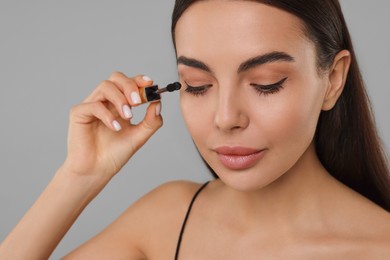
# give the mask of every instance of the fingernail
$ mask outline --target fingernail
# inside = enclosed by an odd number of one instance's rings
[[[122,129],[121,126],[117,120],[114,120],[112,123],[113,126],[116,131],[120,131]]]
[[[141,78],[145,81],[151,81],[153,80],[149,77],[145,75]]]
[[[139,104],[141,103],[141,99],[138,93],[136,92],[132,92],[131,95],[131,99],[134,104]]]
[[[156,116],[159,116],[161,112],[161,104],[159,104],[161,103],[157,104],[155,110],[156,108]]]
[[[124,105],[122,109],[123,109],[123,114],[124,112],[125,117],[129,119],[132,118],[133,114],[132,116],[132,112],[129,106],[128,105]]]

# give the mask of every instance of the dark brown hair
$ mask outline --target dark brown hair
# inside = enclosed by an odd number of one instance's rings
[[[300,18],[304,22],[306,36],[316,45],[318,68],[324,71],[331,66],[337,53],[344,49],[348,50],[351,54],[352,60],[343,92],[333,109],[329,111],[322,111],[317,126],[315,138],[315,144],[318,157],[324,166],[333,176],[346,185],[368,198],[390,212],[390,177],[388,161],[376,129],[371,107],[357,62],[350,35],[338,0],[253,0],[253,1],[273,6],[288,12]],[[175,45],[175,29],[177,22],[188,7],[201,0],[177,0],[173,11],[171,28],[173,41]],[[217,177],[214,171],[207,165],[215,177]]]

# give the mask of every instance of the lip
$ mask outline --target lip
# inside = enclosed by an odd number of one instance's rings
[[[213,150],[217,153],[220,162],[227,168],[234,170],[243,170],[251,167],[255,165],[264,155],[265,149],[257,149],[245,147],[229,147],[225,146],[223,147],[219,147]]]

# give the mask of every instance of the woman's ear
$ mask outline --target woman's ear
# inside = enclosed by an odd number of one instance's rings
[[[351,53],[347,50],[342,50],[336,55],[333,63],[329,71],[328,77],[328,88],[324,100],[322,107],[322,110],[330,110],[334,107],[343,90],[347,77],[351,61]]]

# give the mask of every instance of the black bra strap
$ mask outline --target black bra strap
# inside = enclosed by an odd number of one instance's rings
[[[194,202],[201,191],[206,187],[209,182],[206,182],[200,187],[194,195],[191,201],[188,209],[184,220],[182,226],[178,241],[176,249],[175,258],[173,259],[178,260],[178,257],[183,235],[188,218]]]

